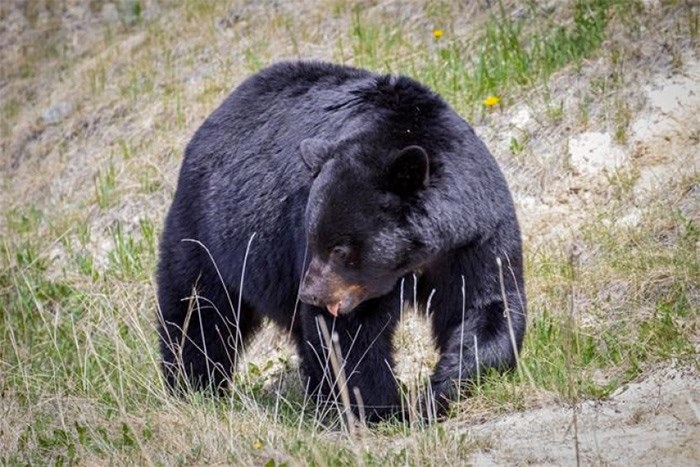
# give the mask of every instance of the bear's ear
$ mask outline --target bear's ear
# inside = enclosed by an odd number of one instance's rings
[[[333,151],[333,144],[325,140],[317,138],[309,138],[303,140],[300,145],[301,155],[302,159],[307,166],[315,175],[319,173],[323,165],[332,157]]]
[[[401,196],[408,196],[427,186],[429,179],[429,160],[426,152],[421,146],[408,146],[400,151],[389,165],[388,169],[387,178],[389,185],[389,189]]]

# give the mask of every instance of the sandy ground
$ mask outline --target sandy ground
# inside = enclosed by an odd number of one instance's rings
[[[552,465],[575,465],[577,458],[577,444],[579,461],[585,465],[666,465],[673,466],[696,465],[700,462],[700,412],[699,399],[700,377],[696,371],[689,369],[662,368],[618,390],[612,397],[604,401],[585,401],[575,407],[561,405],[544,407],[506,416],[471,428],[469,432],[476,437],[485,436],[494,442],[493,448],[478,453],[472,460],[476,465],[507,464]]]

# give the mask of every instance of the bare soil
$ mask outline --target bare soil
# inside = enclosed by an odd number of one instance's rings
[[[494,443],[489,449],[478,452],[473,459],[474,465],[511,464],[548,465],[575,465],[578,459],[583,465],[667,465],[671,466],[696,465],[700,462],[700,408],[698,404],[700,377],[695,369],[666,367],[659,369],[620,389],[609,399],[601,401],[584,401],[574,406],[558,404],[549,405],[509,415],[473,427],[468,431],[476,437],[485,436]]]

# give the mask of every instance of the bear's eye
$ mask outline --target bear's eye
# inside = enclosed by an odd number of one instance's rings
[[[330,257],[331,256],[333,260],[340,262],[345,262],[348,258],[350,254],[350,249],[345,246],[335,246],[331,251]]]

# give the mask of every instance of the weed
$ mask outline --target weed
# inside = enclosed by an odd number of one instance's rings
[[[160,174],[156,168],[152,166],[147,166],[142,168],[142,169],[138,176],[142,194],[143,193],[148,194],[156,193],[162,189],[162,184],[160,178]]]
[[[114,247],[109,253],[108,259],[109,263],[108,271],[116,277],[123,281],[138,280],[142,280],[146,278],[149,272],[144,267],[153,264],[153,258],[155,254],[155,237],[152,223],[147,219],[140,220],[141,235],[137,237],[136,235],[125,232],[122,223],[118,222],[112,230],[112,235]]]
[[[513,137],[512,136],[509,144],[509,148],[511,152],[512,155],[516,156],[520,156],[523,152],[525,149],[526,141],[522,142],[517,139],[518,138]]]
[[[100,208],[105,209],[113,205],[117,202],[117,176],[115,164],[111,163],[103,170],[98,170],[96,176],[95,174],[94,182],[97,204]]]
[[[7,224],[11,230],[20,235],[25,235],[36,231],[37,228],[43,217],[43,213],[33,205],[30,205],[26,210],[16,209],[8,211],[5,215]]]
[[[92,97],[97,97],[104,91],[107,80],[107,72],[106,67],[104,63],[101,62],[90,68],[85,72],[86,76]]]
[[[564,105],[563,101],[559,101],[558,103],[551,102],[547,104],[546,113],[552,124],[557,124],[562,122],[565,116],[565,112]]]
[[[118,144],[122,158],[125,160],[130,160],[133,155],[133,146],[125,138],[121,138],[118,140]]]

